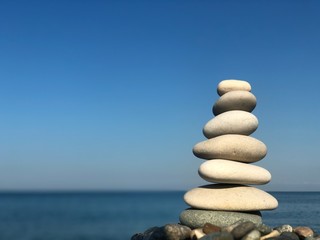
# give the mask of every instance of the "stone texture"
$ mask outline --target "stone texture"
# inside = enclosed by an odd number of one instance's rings
[[[292,226],[288,225],[281,225],[283,226],[276,227],[275,230],[277,230],[281,233],[286,232],[292,232],[293,230]]]
[[[213,160],[209,160],[203,163],[199,168],[198,174],[205,180],[209,182],[221,183],[246,184],[255,184],[259,185],[268,183],[271,179],[271,174],[265,169],[261,167],[244,163],[238,162],[219,159],[215,159]]]
[[[267,153],[267,149],[266,145],[262,142],[252,137],[248,136],[233,134],[228,134],[209,139],[199,143],[194,146],[193,151],[194,155],[200,158],[209,160],[212,159],[222,159],[231,160],[250,163],[258,161],[265,157]]]
[[[277,201],[274,197],[267,193],[259,189],[252,187],[243,185],[221,184],[212,184],[210,185],[200,186],[189,191],[184,195],[184,199],[187,204],[193,208],[200,209],[214,210],[231,211],[245,211],[268,210],[275,209],[278,205]]]
[[[232,91],[240,90],[245,91],[251,91],[251,85],[246,81],[241,80],[227,79],[229,80],[224,80],[219,83],[217,88],[217,92],[219,96],[221,96],[226,93]]]
[[[226,232],[221,232],[217,233],[218,232],[214,233],[211,233],[201,238],[201,240],[234,240],[233,236],[230,233]]]
[[[244,222],[246,222],[246,219],[243,219],[243,218],[239,220],[230,225],[226,226],[221,228],[221,231],[232,232],[232,230]],[[261,216],[260,212],[256,212],[258,213],[257,215]],[[262,223],[258,224],[258,225],[262,225],[260,224]]]
[[[299,226],[295,228],[294,229],[294,233],[296,233],[299,237],[300,238],[312,237],[314,234],[313,230],[311,228],[304,226]]]
[[[255,228],[255,224],[253,222],[247,221],[240,224],[240,225],[233,229],[231,233],[234,237],[236,239],[240,239]]]
[[[214,232],[220,232],[221,230],[221,228],[217,226],[210,223],[206,223],[203,227],[203,231],[206,235],[207,234]]]
[[[222,227],[226,227],[240,221],[239,224],[243,221],[251,221],[257,225],[262,223],[261,215],[259,211],[253,212],[242,212],[220,211],[211,211],[195,209],[187,209],[180,214],[180,220],[181,224],[188,226],[193,229],[194,228],[202,228],[206,223],[210,223],[217,226]]]
[[[245,235],[242,239],[243,240],[260,240],[261,234],[258,230],[252,230],[252,231]]]
[[[262,223],[263,224],[259,224],[256,228],[262,235],[266,235],[272,232],[273,230],[271,227]]]
[[[163,229],[164,235],[166,240],[181,240],[188,239],[190,238],[191,230],[189,227],[178,224],[167,224],[161,229]]]
[[[252,114],[248,112],[244,111],[236,110],[228,111],[221,114],[215,117],[206,123],[203,129],[203,133],[207,138],[211,138],[227,134],[232,134],[249,135],[253,133],[257,129],[258,125],[258,119]]]
[[[240,110],[249,112],[253,111],[256,105],[256,97],[251,93],[247,91],[230,91],[221,96],[215,103],[212,109],[214,115],[216,116],[224,112],[230,111],[233,110]]]

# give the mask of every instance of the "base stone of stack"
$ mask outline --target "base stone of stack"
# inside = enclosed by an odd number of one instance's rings
[[[180,223],[189,227],[193,229],[196,228],[202,228],[205,223],[210,223],[217,226],[221,227],[225,227],[230,225],[240,220],[245,221],[250,221],[257,225],[261,224],[262,220],[260,211],[244,212],[221,211],[205,210],[194,209],[190,208],[183,211],[180,215]]]

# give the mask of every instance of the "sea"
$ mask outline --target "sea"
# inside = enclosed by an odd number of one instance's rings
[[[168,192],[4,192],[0,193],[0,240],[128,240],[135,233],[142,232],[148,228],[155,226],[162,226],[168,223],[177,223],[180,212],[188,207],[183,201],[183,191],[170,191]],[[320,192],[270,192],[279,200],[279,207],[275,211],[262,211],[264,223],[273,227],[285,224],[309,226],[320,234]]]

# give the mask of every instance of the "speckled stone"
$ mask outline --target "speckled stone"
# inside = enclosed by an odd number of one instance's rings
[[[181,224],[188,226],[193,229],[194,228],[202,228],[206,223],[210,223],[217,226],[221,227],[225,227],[235,223],[240,220],[251,221],[257,225],[262,223],[261,213],[259,211],[251,212],[243,212],[221,211],[200,210],[198,209],[185,209],[180,215],[180,220]]]
[[[249,163],[258,161],[262,159],[266,156],[267,152],[267,148],[265,144],[257,139],[249,136],[240,135],[236,134],[228,134],[206,140],[201,142],[197,144],[193,147],[193,152],[196,157],[209,160],[214,159],[221,159],[230,160]]]
[[[210,138],[216,137],[221,135],[230,134],[250,135],[257,129],[258,125],[258,119],[252,114],[248,112],[244,111],[236,110],[228,111],[218,115],[206,123],[203,129],[203,133],[205,137]]]
[[[255,96],[251,93],[247,91],[232,91],[226,93],[219,98],[215,103],[212,109],[214,115],[216,116],[222,113],[233,110],[240,110],[250,112],[255,108],[256,104],[256,100]]]
[[[243,240],[259,240],[261,236],[261,234],[258,230],[254,229],[256,230],[253,230],[247,234],[241,239]]]

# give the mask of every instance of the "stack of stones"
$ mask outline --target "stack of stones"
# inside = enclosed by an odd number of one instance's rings
[[[204,126],[203,133],[208,140],[199,143],[194,146],[193,151],[194,155],[207,161],[200,166],[198,173],[204,180],[217,184],[211,184],[195,188],[187,192],[184,197],[185,202],[192,207],[182,212],[180,216],[180,222],[184,225],[188,226],[193,229],[203,227],[205,223],[210,223],[220,227],[227,226],[241,220],[251,221],[256,224],[260,224],[262,222],[260,210],[271,210],[277,208],[278,204],[277,200],[272,196],[264,191],[248,185],[260,185],[268,183],[271,179],[271,175],[265,168],[249,164],[265,158],[268,149],[264,143],[250,136],[258,127],[258,119],[251,113],[256,105],[256,98],[251,92],[251,86],[247,81],[233,80],[225,80],[219,83],[217,90],[220,97],[215,103],[213,107],[213,114],[216,116]]]

